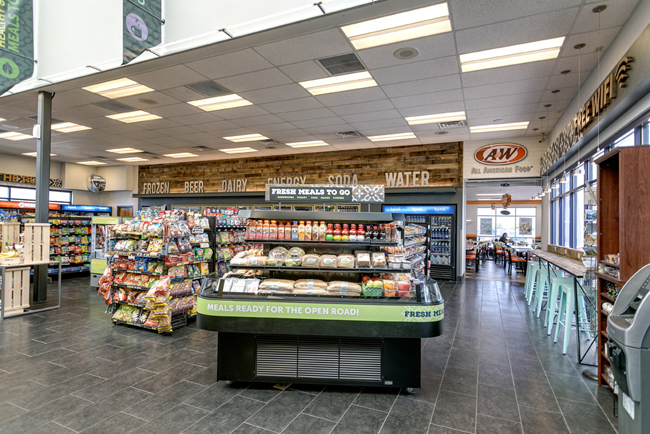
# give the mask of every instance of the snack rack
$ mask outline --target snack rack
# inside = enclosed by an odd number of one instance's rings
[[[197,327],[219,332],[219,343],[217,380],[240,381],[382,386],[420,388],[420,338],[439,336],[443,331],[444,303],[435,282],[412,281],[404,295],[393,292],[388,296],[370,292],[360,276],[380,276],[387,273],[408,273],[410,269],[373,266],[357,258],[352,267],[334,268],[319,262],[319,266],[304,266],[309,262],[293,263],[299,259],[292,256],[289,265],[276,263],[271,254],[264,265],[241,264],[231,261],[232,276],[225,279],[215,275],[207,276],[197,301]],[[359,241],[251,240],[262,245],[266,255],[276,246],[284,246],[290,251],[295,249],[312,250],[322,258],[337,253],[339,258],[355,251],[380,252],[387,247],[402,247],[401,235],[396,241],[368,240]],[[284,211],[248,211],[239,213],[241,217],[282,221],[310,221],[374,223],[387,223],[404,220],[403,215],[384,213],[294,212]],[[259,284],[254,293],[234,292],[228,279],[255,281]],[[267,275],[266,281],[296,279],[291,290],[283,290],[281,285],[265,285],[245,276],[257,277]],[[313,286],[328,282],[326,289]],[[306,285],[304,289],[297,290],[299,282]],[[304,253],[302,260],[310,254]]]
[[[186,325],[189,319],[195,316],[196,295],[201,285],[201,281],[210,271],[209,265],[212,261],[213,252],[210,247],[201,247],[189,241],[199,232],[210,228],[207,218],[201,228],[188,226],[184,211],[173,210],[160,213],[153,221],[147,214],[140,219],[114,226],[111,245],[115,250],[107,252],[109,266],[99,281],[99,292],[109,306],[106,312],[112,314],[113,324],[123,324],[163,332],[168,332]],[[155,301],[147,298],[155,292]]]

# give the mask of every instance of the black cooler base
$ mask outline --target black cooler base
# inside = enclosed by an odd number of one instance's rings
[[[370,338],[270,335],[220,332],[218,346],[218,381],[227,381],[318,384],[421,388],[420,361],[421,342],[419,338]]]

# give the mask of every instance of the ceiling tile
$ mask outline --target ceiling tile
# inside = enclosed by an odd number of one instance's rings
[[[175,88],[167,89],[160,92],[164,94],[177,100],[186,102],[206,98],[205,96],[184,86],[180,86]],[[192,84],[191,82],[187,84]]]
[[[171,120],[183,125],[193,125],[206,123],[211,122],[216,122],[222,119],[209,113],[203,112],[202,113],[183,116],[174,117],[170,117],[170,121]]]
[[[271,68],[265,70],[257,71],[224,78],[219,80],[219,84],[236,93],[251,90],[265,88],[292,83],[292,80],[276,68]]]
[[[307,61],[286,65],[279,67],[281,71],[293,80],[297,82],[318,79],[328,75],[322,67],[314,60]]]
[[[284,113],[277,115],[281,118],[286,121],[291,122],[300,120],[304,120],[320,118],[336,116],[333,112],[328,109],[324,108],[317,108],[319,109],[304,110]]]
[[[53,101],[53,105],[59,108],[68,108],[107,100],[105,98],[95,93],[94,93],[81,89],[74,89],[56,93],[56,97]]]
[[[350,123],[357,130],[371,130],[374,128],[385,128],[390,127],[403,126],[408,129],[408,124],[404,119],[400,118],[392,118],[394,119],[377,120],[362,122]]]
[[[53,110],[52,115],[55,118],[67,121],[68,122],[75,122],[90,118],[110,115],[115,113],[109,110],[93,105],[86,105],[73,108],[61,110]]]
[[[605,0],[597,2],[600,5],[607,5],[606,10],[600,13],[601,29],[620,26],[624,24],[638,3],[638,0]],[[573,33],[580,33],[594,31],[598,30],[599,14],[592,12],[594,5],[584,6],[576,20],[572,30]]]
[[[277,86],[272,88],[241,92],[239,95],[255,104],[269,103],[272,102],[289,100],[307,97],[310,95],[304,88],[297,84],[286,84],[288,85]]]
[[[299,140],[294,140],[294,138],[299,137],[309,136],[309,134],[302,130],[295,128],[291,130],[286,130],[274,132],[272,136],[273,139],[281,141],[285,141],[282,139],[292,139],[289,141],[294,142]]]
[[[274,66],[266,60],[252,49],[246,49],[208,58],[186,63],[186,66],[211,79],[216,79],[269,68]]]
[[[506,95],[498,97],[470,100],[465,102],[465,106],[467,110],[470,110],[486,108],[495,108],[504,106],[521,105],[541,101],[542,91],[522,94]]]
[[[275,114],[300,110],[306,110],[320,108],[324,106],[315,97],[308,97],[306,98],[302,98],[263,104],[259,104],[259,106],[270,112]]]
[[[449,56],[456,55],[456,49],[453,34],[451,32],[440,34],[371,48],[358,51],[357,54],[361,59],[367,68],[371,69],[402,65]],[[415,58],[406,60],[398,58],[394,56],[395,51],[404,47],[415,48],[420,52]]]
[[[471,27],[476,27],[538,14],[580,5],[582,0],[549,0],[540,2],[535,0],[503,0],[496,2],[488,2],[472,0],[454,0],[449,2],[451,15],[454,29],[459,30]]]
[[[343,120],[349,123],[355,123],[376,120],[388,119],[397,118],[402,118],[402,116],[395,108],[390,110],[380,111],[374,112],[370,112],[358,114],[354,114],[341,116]]]
[[[269,61],[276,66],[291,64],[309,60],[323,58],[352,52],[353,48],[347,39],[338,28],[327,30],[283,40],[267,44],[254,47],[256,51]],[[328,76],[324,70],[322,77]]]
[[[271,124],[283,123],[283,120],[277,116],[273,115],[264,115],[260,116],[256,116],[244,118],[233,120],[235,124],[245,127],[252,127]]]
[[[598,60],[598,54],[592,52],[587,54],[583,51],[582,55],[580,56],[563,57],[558,59],[555,67],[553,71],[553,75],[558,75],[562,71],[568,69],[577,73],[579,69],[578,65],[580,62],[580,67],[581,75],[588,76],[592,69],[596,67]],[[604,75],[606,71],[602,71]]]
[[[372,70],[371,73],[379,85],[386,85],[446,75],[454,74],[459,72],[458,65],[458,58],[454,55],[433,60],[410,63],[406,65],[402,65],[383,68]]]
[[[345,124],[345,121],[338,117],[327,117],[323,118],[301,120],[290,122],[294,125],[299,128],[304,128],[322,126],[342,124]]]
[[[194,129],[207,132],[213,131],[217,131],[225,129],[238,128],[238,125],[230,121],[223,120],[214,122],[198,124],[193,125]]]
[[[468,29],[455,32],[457,45],[459,54],[485,50],[520,44],[568,35],[578,11],[577,7],[527,17]]]
[[[440,77],[406,82],[382,86],[382,88],[389,97],[399,97],[413,95],[423,93],[443,91],[451,89],[461,88],[461,83],[460,74],[454,74]]]
[[[336,106],[331,108],[331,111],[340,116],[354,114],[360,114],[365,113],[371,111],[376,111],[389,110],[395,108],[389,99],[384,99],[383,100],[361,103]]]
[[[457,101],[455,102],[426,105],[422,106],[412,107],[407,107],[398,109],[401,114],[405,117],[414,116],[419,116],[433,114],[454,112],[463,111],[465,110],[465,106],[463,101]]]
[[[593,32],[574,34],[567,37],[560,53],[560,57],[573,56],[577,55],[578,53],[574,46],[581,43],[585,43],[587,45],[581,50],[583,55],[593,53],[599,45],[603,47],[603,52],[605,52],[621,29],[621,27],[613,27],[606,29],[602,29],[599,36],[597,31]]]
[[[143,110],[148,111],[153,108],[158,107],[176,104],[180,103],[181,101],[162,92],[151,92],[118,99],[115,101]],[[157,104],[148,104],[139,100],[152,100],[157,102]],[[102,100],[106,101],[109,99],[104,99]]]
[[[498,83],[506,83],[511,81],[550,76],[556,63],[555,59],[529,63],[476,71],[461,74],[464,87],[487,85]]]
[[[346,132],[355,130],[352,126],[346,123],[338,124],[323,126],[318,126],[314,127],[304,128],[304,131],[310,134],[321,136],[326,136],[331,138],[335,137],[338,138],[335,133],[342,132]],[[323,137],[318,137],[321,139]]]
[[[179,103],[171,105],[160,107],[152,107],[149,109],[147,111],[153,114],[166,118],[189,115],[199,115],[206,112],[196,107],[186,103]]]
[[[256,127],[256,131],[261,134],[266,135],[273,134],[277,132],[291,130],[293,130],[297,127],[287,122],[278,123],[267,125],[261,125]]]
[[[96,117],[82,120],[84,121],[79,123],[92,128],[102,128],[115,125],[119,125],[120,122],[101,116],[99,117]]]
[[[177,126],[172,128],[167,128],[157,129],[156,131],[162,134],[169,136],[173,136],[178,137],[195,133],[200,132],[189,126]]]
[[[239,118],[245,118],[255,116],[259,116],[268,115],[269,113],[265,110],[257,106],[247,106],[241,107],[222,110],[219,110],[219,116],[226,120],[238,119]]]
[[[37,113],[18,108],[11,105],[6,104],[0,106],[0,116],[4,119],[10,120],[23,118],[27,116],[31,116]]]
[[[146,121],[138,123],[140,126],[146,129],[159,130],[157,129],[170,128],[180,126],[179,124],[170,120],[166,119],[160,119],[156,120]]]
[[[495,97],[506,95],[530,92],[539,91],[545,89],[548,80],[547,76],[533,79],[513,81],[506,83],[472,87],[467,87],[463,89],[464,96],[466,100]]]
[[[132,133],[128,135],[133,139],[139,140],[148,139],[153,139],[162,137],[166,137],[165,135],[161,134],[156,131],[150,130],[144,130],[142,131]]]
[[[391,98],[391,102],[398,108],[403,108],[417,106],[445,103],[463,100],[463,95],[461,89],[454,89],[448,91],[428,93],[413,95],[407,97]]]
[[[372,101],[381,100],[386,98],[386,96],[380,87],[373,87],[371,88],[352,90],[343,92],[333,93],[317,96],[316,98],[327,107]]]
[[[106,135],[121,134],[128,134],[141,132],[146,130],[140,127],[135,124],[126,124],[122,123],[118,125],[102,128],[101,129]]]
[[[129,77],[139,83],[157,90],[173,88],[191,83],[206,81],[205,77],[184,65],[177,65]]]
[[[535,111],[538,105],[539,104],[533,103],[534,104],[529,104],[517,106],[507,106],[496,108],[492,108],[469,110],[467,112],[467,116],[469,120],[474,119],[487,118],[492,116],[494,118],[502,118],[505,116],[521,113],[531,113]]]

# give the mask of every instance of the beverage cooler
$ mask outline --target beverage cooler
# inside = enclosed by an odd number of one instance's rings
[[[413,227],[417,226],[422,227],[422,231],[414,230],[405,232],[404,246],[411,249],[411,255],[418,255],[419,250],[423,250],[421,246],[425,246],[426,256],[424,273],[433,279],[442,280],[455,280],[457,267],[457,238],[456,234],[457,230],[456,205],[382,205],[382,212],[403,213],[406,217],[406,224]],[[413,233],[422,232],[426,234],[425,241],[421,237],[409,236],[409,232]]]

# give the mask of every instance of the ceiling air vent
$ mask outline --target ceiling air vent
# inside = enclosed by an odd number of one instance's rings
[[[163,158],[157,154],[151,152],[145,151],[143,152],[138,154],[138,156],[150,158],[148,159],[158,159]]]
[[[339,138],[346,139],[350,138],[363,137],[363,135],[357,131],[349,131],[347,132],[339,132],[335,133]]]
[[[122,103],[112,100],[107,100],[109,101],[104,101],[96,103],[93,105],[118,113],[123,113],[130,112],[138,110],[137,109]]]
[[[466,119],[461,121],[457,121],[445,122],[437,123],[439,129],[450,129],[455,128],[466,127],[467,125]]]
[[[214,149],[204,146],[196,146],[190,148],[200,152],[212,151]]]
[[[275,140],[271,139],[266,139],[268,140],[263,140],[256,142],[262,144],[265,146],[265,149],[277,149],[278,146],[282,144],[281,143]]]
[[[54,124],[60,123],[64,123],[65,121],[60,120],[53,118],[51,118],[51,123]],[[31,119],[38,121],[38,115],[32,115],[34,116],[29,116],[26,118]]]
[[[214,97],[224,95],[232,94],[233,92],[226,88],[218,84],[213,81],[205,81],[207,82],[193,83],[195,84],[186,85],[186,87],[205,96],[210,97]]]
[[[365,67],[354,53],[343,55],[327,58],[317,60],[321,65],[324,68],[332,75],[342,74],[365,70]]]

